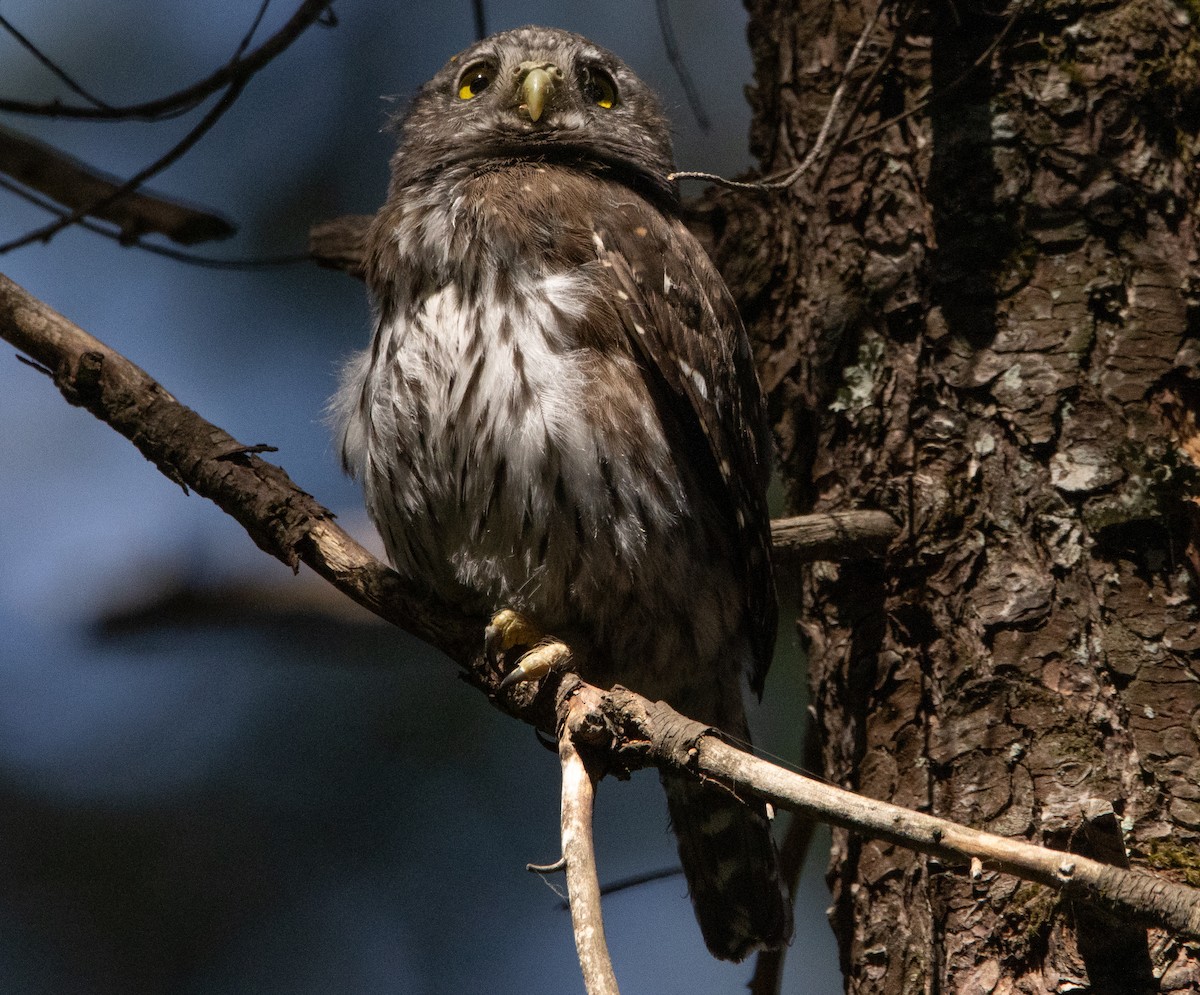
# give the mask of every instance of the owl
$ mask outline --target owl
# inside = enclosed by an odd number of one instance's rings
[[[730,294],[704,251],[680,219],[668,123],[653,92],[614,54],[566,31],[529,27],[488,37],[456,56],[421,89],[401,121],[387,201],[373,220],[366,273],[374,310],[374,334],[368,349],[348,362],[335,403],[344,467],[362,481],[369,513],[397,570],[468,612],[513,622],[502,642],[535,643],[545,633],[569,647],[570,663],[588,682],[607,687],[620,683],[744,741],[749,739],[741,687],[744,674],[759,695],[772,652],[777,618],[765,495],[770,435],[750,348]],[[715,956],[735,960],[790,938],[791,912],[763,805],[677,774],[662,777],[688,887],[705,941]],[[535,677],[549,662],[524,658],[512,677]]]

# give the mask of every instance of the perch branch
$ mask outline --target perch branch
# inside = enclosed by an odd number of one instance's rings
[[[358,603],[440,649],[466,669],[468,679],[504,709],[547,732],[557,728],[551,696],[556,678],[498,693],[500,676],[481,659],[483,620],[466,617],[404,583],[336,525],[330,512],[292,483],[286,474],[174,399],[145,372],[0,275],[0,335],[49,372],[68,402],[85,407],[128,438],[169,478],[213,500],[242,525],[261,548],[294,567],[303,561]],[[584,683],[569,673],[558,682],[558,698],[578,693],[570,727],[576,743],[602,748],[610,765],[680,769],[727,786],[740,797],[748,793],[861,834],[969,865],[972,859],[1106,907],[1125,917],[1200,939],[1200,890],[1144,873],[966,828],[950,821],[859,796],[769,764],[722,742],[713,730],[624,689],[579,691]]]
[[[590,692],[582,698],[575,717],[577,742],[603,745],[615,761],[629,770],[646,766],[688,770],[704,781],[722,783],[739,798],[751,794],[786,809],[815,816],[824,822],[968,867],[977,860],[993,868],[1047,886],[1146,925],[1168,929],[1191,938],[1200,937],[1200,890],[1139,871],[1120,868],[1081,856],[966,827],[949,820],[867,798],[768,763],[723,741],[715,730],[680,715],[661,702],[651,702],[621,687],[605,692],[587,686]],[[569,694],[578,678],[568,674],[558,695]]]
[[[605,938],[601,908],[601,894],[596,864],[592,827],[595,786],[598,778],[593,765],[583,759],[573,738],[581,721],[585,721],[591,710],[583,706],[583,695],[578,692],[560,700],[559,752],[562,771],[561,836],[571,917],[577,952],[588,995],[620,995]]]

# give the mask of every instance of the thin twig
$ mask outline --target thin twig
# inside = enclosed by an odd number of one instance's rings
[[[697,171],[678,171],[670,174],[670,179],[703,179],[729,188],[767,191],[784,189],[792,186],[812,165],[824,148],[827,137],[849,86],[850,78],[888,0],[881,0],[869,17],[844,66],[839,83],[835,90],[816,138],[803,160],[781,178],[768,178],[755,182],[730,181],[716,175]]]
[[[485,0],[474,0],[472,1],[476,40],[481,40],[487,36]]]
[[[559,750],[562,772],[561,830],[562,852],[566,865],[566,878],[574,937],[586,991],[590,995],[620,995],[605,938],[592,829],[592,819],[596,776],[577,750],[574,739],[573,705],[569,704],[559,732]]]
[[[235,59],[204,79],[172,94],[143,103],[120,106],[104,107],[65,104],[57,100],[45,103],[0,98],[0,111],[40,116],[103,120],[156,120],[189,110],[217,91],[236,82],[246,80],[292,44],[309,26],[323,17],[333,0],[302,0],[295,13],[277,32],[244,57]]]
[[[131,243],[122,243],[127,247],[131,247],[178,262],[204,269],[248,271],[252,270],[294,265],[311,262],[311,258],[307,253],[299,252],[260,256],[223,258],[201,255],[151,243],[136,240]]]
[[[96,107],[106,110],[112,110],[111,106],[85,89],[42,51],[27,37],[8,20],[0,14],[0,27],[5,31],[24,48],[41,64],[73,92]]]
[[[231,62],[235,62],[243,56],[253,39],[270,5],[271,0],[261,0],[258,10],[248,29],[239,42],[232,57]]]
[[[821,169],[811,185],[814,191],[820,189],[839,150],[872,137],[913,116],[950,95],[991,58],[1010,33],[1019,17],[1034,0],[1018,0],[1003,28],[984,51],[959,77],[932,93],[901,113],[852,135],[847,135],[879,77],[894,58],[904,36],[904,24],[898,27],[886,52],[877,63],[859,91],[854,105],[846,116],[838,134],[830,145]],[[670,175],[671,180],[695,179],[732,189],[754,192],[772,191],[791,186],[806,172],[820,153],[858,56],[884,5],[881,3],[852,51],[817,138],[802,162],[786,175],[775,174],[758,181],[737,181],[702,171],[678,171]]]
[[[846,138],[845,144],[855,144],[876,135],[913,116],[951,95],[991,58],[1012,30],[1020,15],[1034,0],[1018,0],[1002,29],[989,45],[963,73],[935,93],[931,89],[927,96],[906,110],[884,121]]]
[[[885,70],[890,67],[905,36],[908,23],[912,15],[911,10],[908,16],[903,17],[897,16],[899,22],[896,26],[887,50],[875,64],[870,74],[859,89],[854,102],[844,119],[811,186],[814,192],[820,190],[839,151],[845,143],[847,134],[858,118],[867,100],[874,91],[876,84]]]
[[[669,8],[668,0],[656,0],[656,11],[661,35],[668,60],[674,71],[683,90],[690,109],[701,131],[708,132],[711,127],[711,123],[679,47],[676,38]]]

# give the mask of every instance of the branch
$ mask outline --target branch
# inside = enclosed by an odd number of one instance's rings
[[[116,199],[119,181],[49,145],[0,125],[0,170],[25,186],[41,193],[74,212],[80,212],[119,226],[123,240],[132,240],[147,232],[163,234],[177,243],[187,245],[231,236],[237,230],[229,221],[219,215],[145,193],[131,193]]]
[[[574,735],[580,727],[583,696],[575,695],[565,700],[564,719],[560,724],[559,750],[562,772],[561,840],[575,943],[588,995],[620,995],[606,943],[601,912],[601,895],[596,865],[592,828],[592,820],[595,786],[599,776],[594,771],[594,766],[585,762],[575,745]]]
[[[772,520],[772,542],[777,564],[809,562],[823,560],[845,560],[883,557],[901,529],[887,512],[873,510],[856,510],[828,513],[817,513]]]
[[[205,79],[172,94],[144,103],[122,106],[67,105],[57,101],[42,103],[5,99],[0,99],[0,111],[40,116],[103,120],[153,120],[191,109],[217,91],[232,84],[245,83],[251,76],[288,47],[314,22],[324,14],[333,0],[304,0],[293,15],[275,34],[242,58],[239,44],[239,54],[227,64]]]
[[[1200,890],[1141,872],[1116,868],[1087,858],[963,827],[950,821],[859,796],[772,765],[723,742],[712,729],[619,687],[607,692],[589,686],[573,675],[543,679],[537,687],[519,686],[500,694],[500,677],[479,652],[484,620],[470,618],[405,583],[337,526],[331,513],[290,481],[284,471],[254,455],[260,447],[245,446],[180,403],[144,372],[0,275],[0,335],[49,372],[68,401],[83,406],[124,435],[168,477],[209,498],[238,520],[261,548],[294,567],[303,561],[361,605],[440,649],[468,670],[466,677],[502,709],[548,732],[556,728],[555,703],[577,696],[569,711],[573,741],[604,749],[609,762],[629,770],[646,766],[675,769],[724,785],[740,797],[749,794],[861,834],[968,865],[974,859],[1115,911],[1118,915],[1200,939]]]
[[[1067,896],[1106,908],[1118,916],[1200,939],[1200,890],[1136,870],[1127,870],[1077,855],[965,827],[951,821],[859,795],[775,766],[723,741],[716,730],[684,717],[661,702],[652,702],[621,687],[603,692],[568,674],[558,692],[560,699],[584,690],[573,713],[576,741],[602,747],[627,771],[647,766],[688,771],[705,782],[719,782],[739,798],[752,795],[789,810],[811,814],[824,822],[968,867],[976,860],[1013,875],[1054,888]]]
[[[309,231],[309,254],[322,267],[341,270],[361,280],[366,278],[367,235],[372,221],[372,215],[347,215],[314,225]]]

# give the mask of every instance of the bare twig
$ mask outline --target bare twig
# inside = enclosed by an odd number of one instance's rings
[[[0,125],[0,170],[26,186],[43,194],[74,212],[81,212],[119,226],[121,240],[127,241],[149,231],[162,234],[180,244],[188,245],[231,236],[237,230],[229,221],[217,214],[146,193],[132,193],[116,198],[119,181],[42,142]]]
[[[979,69],[989,61],[1010,33],[1020,16],[1034,0],[1017,0],[1003,28],[986,48],[962,74],[941,88],[935,93],[930,91],[927,96],[902,112],[886,120],[854,134],[845,139],[845,144],[855,144],[881,133],[904,120],[914,116],[927,108],[951,95]]]
[[[841,78],[835,90],[816,138],[802,161],[780,178],[768,178],[753,182],[731,181],[714,174],[694,171],[678,171],[670,175],[670,179],[699,179],[736,189],[759,190],[765,191],[786,189],[796,183],[813,164],[824,149],[828,135],[847,91],[852,74],[888,0],[881,0],[869,17],[843,68]]]
[[[226,65],[203,80],[167,96],[138,104],[115,106],[68,105],[56,100],[44,103],[7,99],[0,99],[0,111],[40,116],[103,120],[154,120],[189,110],[222,88],[238,82],[242,83],[288,47],[312,24],[324,15],[333,0],[303,0],[291,18],[273,35],[243,58],[239,54]]]
[[[1017,0],[1002,29],[988,46],[960,76],[897,115],[853,134],[848,134],[881,74],[891,63],[904,37],[904,23],[898,26],[887,49],[859,90],[854,103],[844,119],[833,141],[827,143],[828,134],[845,93],[853,68],[887,1],[883,0],[864,29],[844,68],[841,80],[831,100],[817,138],[802,161],[795,168],[783,175],[776,174],[757,181],[737,181],[702,171],[679,171],[671,174],[671,179],[696,179],[733,189],[758,192],[771,191],[789,187],[805,174],[828,144],[828,152],[810,187],[815,191],[821,188],[837,152],[843,147],[864,141],[917,114],[950,95],[972,75],[989,61],[1008,36],[1021,15],[1034,0]]]
[[[41,64],[73,92],[96,107],[111,110],[111,106],[85,89],[42,51],[26,36],[7,19],[0,15],[0,27],[22,46]]]
[[[828,153],[811,185],[811,189],[815,192],[821,189],[838,152],[845,143],[847,135],[854,124],[884,71],[890,67],[905,37],[908,22],[912,15],[911,10],[907,16],[896,15],[898,21],[887,49],[883,55],[876,62],[870,74],[859,88],[853,104],[846,115],[834,139],[830,144]]]
[[[242,57],[248,48],[258,30],[272,0],[260,0],[259,8],[249,27],[236,47],[232,61],[236,61]]]
[[[475,35],[477,40],[481,40],[487,36],[485,0],[473,0],[472,4],[475,28]]]
[[[599,777],[581,756],[574,741],[579,712],[578,695],[571,695],[560,708],[563,714],[559,734],[559,750],[562,772],[561,835],[571,916],[577,952],[588,995],[618,995],[618,989],[605,938],[601,909],[601,897],[595,858],[592,827],[595,785]]]

